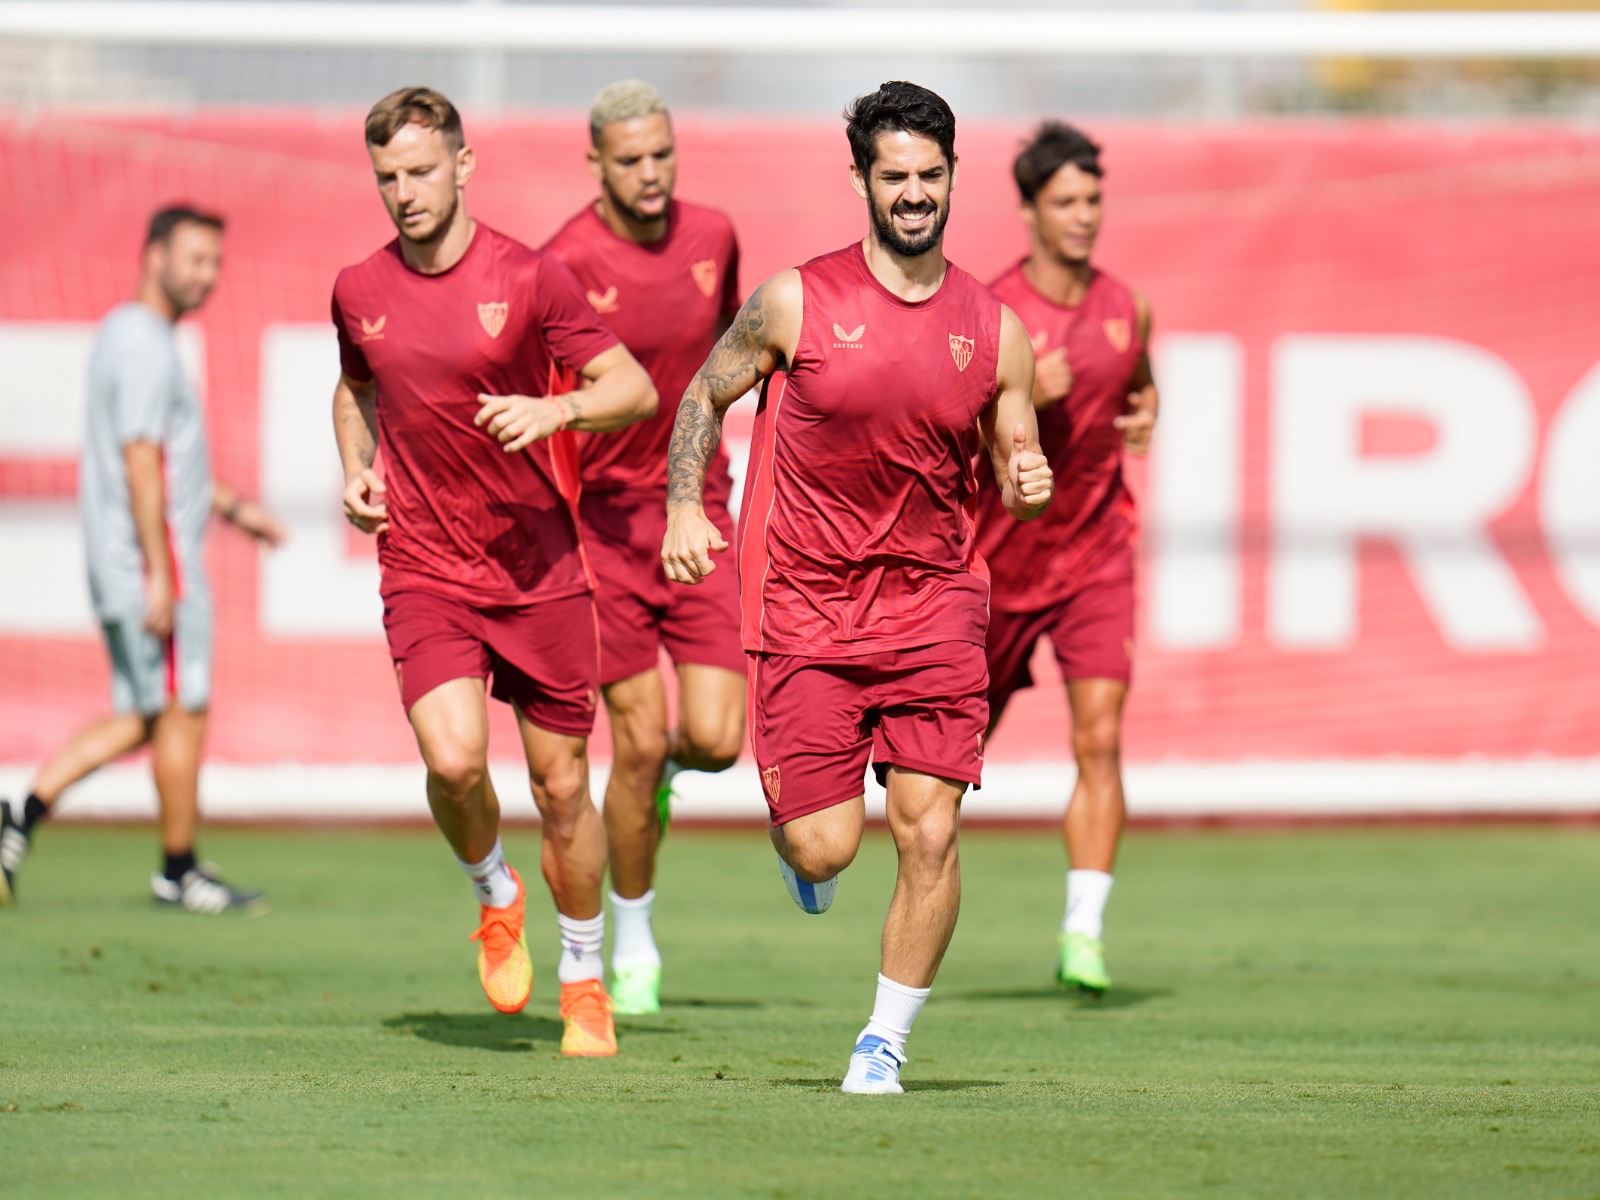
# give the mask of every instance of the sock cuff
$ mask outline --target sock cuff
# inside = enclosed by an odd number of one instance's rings
[[[586,935],[597,937],[603,934],[605,921],[604,911],[592,918],[582,919],[570,917],[558,912],[557,917],[558,926],[563,933],[576,937]]]
[[[655,891],[652,887],[641,896],[636,898],[623,898],[613,891],[609,892],[609,898],[613,906],[620,909],[641,909],[648,908],[653,902],[655,898]]]
[[[1109,883],[1113,878],[1113,873],[1095,870],[1073,868],[1066,872],[1069,882],[1076,878],[1089,882],[1100,880],[1104,880]]]
[[[878,976],[878,987],[911,999],[926,999],[931,992],[931,986],[923,988],[914,988],[889,979],[880,972]]]
[[[465,860],[457,859],[465,871],[474,876],[486,874],[497,865],[503,862],[503,849],[501,841],[498,837],[489,853],[480,862],[469,862]]]

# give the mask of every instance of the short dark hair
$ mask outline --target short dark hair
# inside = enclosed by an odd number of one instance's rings
[[[145,244],[146,248],[157,243],[168,243],[177,227],[183,224],[196,224],[210,228],[221,234],[225,227],[224,219],[216,214],[199,210],[185,205],[170,205],[155,212],[150,219]]]
[[[949,105],[937,94],[916,84],[903,81],[884,82],[875,92],[857,97],[846,109],[847,134],[855,164],[864,177],[868,175],[875,156],[875,146],[878,135],[885,132],[906,132],[929,137],[936,141],[949,163],[954,163],[955,117]]]
[[[1100,179],[1104,173],[1100,161],[1101,147],[1080,130],[1065,122],[1047,120],[1042,122],[1013,162],[1013,174],[1023,202],[1032,203],[1039,192],[1059,169],[1070,164]]]
[[[452,151],[459,151],[465,144],[463,125],[458,109],[441,93],[428,87],[412,86],[398,89],[378,101],[369,112],[365,122],[365,139],[368,145],[385,147],[406,124],[417,123],[428,129],[438,130]]]

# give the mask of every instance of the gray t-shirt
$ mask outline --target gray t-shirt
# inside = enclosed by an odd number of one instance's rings
[[[210,596],[202,559],[204,533],[213,502],[213,488],[202,409],[179,360],[173,324],[145,304],[130,302],[113,309],[102,322],[90,357],[85,441],[80,472],[80,502],[84,525],[91,600],[101,620],[128,619],[142,614],[145,605],[144,560],[133,521],[122,448],[130,442],[144,440],[160,444],[165,462],[167,527],[180,597]]]

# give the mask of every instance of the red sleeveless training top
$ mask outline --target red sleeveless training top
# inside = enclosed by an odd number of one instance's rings
[[[743,593],[743,644],[747,651],[818,657],[841,657],[955,641],[983,644],[987,627],[988,577],[974,545],[978,474],[989,471],[977,417],[996,395],[1002,305],[994,294],[952,263],[937,294],[917,304],[899,299],[875,279],[858,243],[800,267],[805,309],[793,363],[763,386],[741,510],[739,558]]]
[[[1054,496],[1044,513],[1028,523],[1017,522],[1004,510],[992,478],[984,481],[979,512],[979,547],[993,579],[992,606],[999,611],[1031,612],[1052,606],[1086,583],[1132,577],[1136,528],[1135,504],[1123,478],[1121,434],[1111,422],[1128,411],[1129,388],[1142,353],[1134,294],[1123,283],[1096,269],[1080,305],[1060,306],[1037,292],[1027,281],[1020,262],[993,282],[993,290],[1026,326],[1038,356],[1063,346],[1073,377],[1069,394],[1060,402],[1037,412],[1041,445],[1054,474]]]

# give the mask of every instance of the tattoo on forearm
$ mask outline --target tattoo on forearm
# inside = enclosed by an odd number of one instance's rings
[[[701,502],[705,474],[720,442],[724,410],[759,379],[767,322],[763,289],[759,289],[748,299],[688,387],[678,409],[668,455],[668,506]]]
[[[377,450],[375,396],[364,400],[358,394],[350,393],[350,399],[339,406],[336,434],[340,445],[354,453],[363,466],[370,467],[375,460]]]

